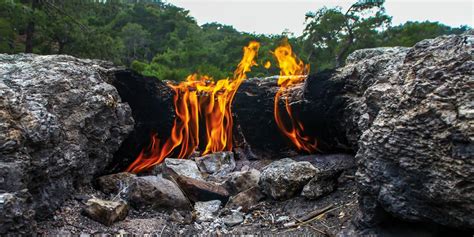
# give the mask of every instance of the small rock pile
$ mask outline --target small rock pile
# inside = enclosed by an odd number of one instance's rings
[[[249,212],[265,198],[278,201],[287,200],[300,195],[312,200],[328,194],[335,190],[337,186],[337,180],[342,171],[353,166],[341,165],[323,167],[310,159],[293,159],[287,158],[271,162],[259,170],[245,165],[237,170],[233,152],[220,152],[201,157],[197,157],[192,160],[166,158],[164,162],[150,171],[137,175],[125,172],[98,177],[96,184],[98,189],[110,197],[110,201],[92,199],[87,202],[83,212],[87,216],[96,221],[108,225],[124,219],[129,205],[136,210],[151,211],[170,211],[170,218],[178,223],[189,224],[193,222],[195,228],[210,231],[217,229],[222,230],[225,234],[225,229],[238,225],[246,221]]]

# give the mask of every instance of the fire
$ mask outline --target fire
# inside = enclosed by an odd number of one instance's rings
[[[309,72],[309,65],[306,65],[295,56],[289,43],[286,40],[282,45],[275,49],[273,53],[278,63],[278,67],[280,68],[280,76],[278,80],[279,89],[275,96],[274,103],[274,117],[279,129],[295,146],[300,151],[304,151],[309,153],[313,153],[316,151],[317,143],[314,138],[303,135],[304,128],[302,123],[296,119],[289,103],[289,96],[288,98],[289,89],[305,80],[306,76]],[[279,107],[281,98],[284,98],[285,109],[286,113],[286,119],[282,116],[282,112]]]
[[[243,48],[243,56],[235,71],[232,79],[222,79],[215,82],[211,77],[193,74],[188,76],[185,81],[178,84],[168,84],[174,91],[173,101],[176,115],[170,137],[163,141],[159,140],[157,134],[152,134],[150,146],[142,150],[136,160],[126,169],[130,172],[137,173],[160,163],[167,157],[174,155],[178,158],[187,158],[200,146],[200,138],[204,137],[203,154],[232,150],[232,140],[233,120],[231,110],[231,106],[235,95],[242,82],[247,78],[246,73],[251,71],[251,67],[256,66],[256,59],[260,45],[258,42],[250,42],[248,46]],[[280,69],[280,76],[278,80],[279,89],[275,96],[274,103],[274,117],[279,129],[295,146],[300,151],[305,151],[311,153],[316,151],[316,140],[303,134],[304,129],[303,125],[294,115],[288,99],[289,89],[305,80],[309,70],[309,66],[305,64],[295,56],[289,43],[285,41],[282,45],[275,49],[273,53]],[[284,114],[279,107],[281,98],[284,98],[285,112]],[[200,125],[204,125],[205,134],[200,136]],[[263,66],[268,69],[271,65],[268,60]]]
[[[159,140],[157,134],[153,134],[151,138],[151,144],[147,149],[143,149],[137,158],[126,170],[135,173],[142,171],[162,162],[166,157],[178,153],[177,158],[185,158],[195,151],[199,144],[199,129],[200,119],[205,125],[205,148],[203,154],[221,151],[228,151],[232,150],[232,135],[233,121],[231,111],[231,106],[236,92],[240,85],[246,78],[246,73],[250,71],[252,66],[257,66],[255,59],[257,55],[260,43],[252,41],[244,49],[243,57],[234,73],[233,79],[224,79],[214,82],[211,77],[205,76],[191,75],[184,81],[176,85],[168,84],[174,91],[174,106],[176,115],[170,137],[163,142]]]

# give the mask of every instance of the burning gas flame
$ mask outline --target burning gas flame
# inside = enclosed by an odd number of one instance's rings
[[[246,73],[250,71],[252,66],[257,65],[255,59],[257,55],[260,43],[252,41],[249,45],[243,48],[244,53],[242,59],[234,73],[233,79],[224,79],[214,82],[211,77],[205,76],[191,75],[183,82],[176,85],[168,84],[174,91],[174,106],[176,115],[170,137],[163,142],[159,140],[157,134],[152,135],[150,147],[142,150],[137,158],[126,170],[130,172],[137,173],[160,163],[167,157],[174,153],[179,147],[179,152],[176,158],[185,158],[195,151],[199,144],[199,127],[200,119],[204,120],[206,135],[205,133],[206,143],[203,154],[221,151],[228,151],[232,150],[232,135],[233,121],[231,111],[231,106],[236,92],[240,85],[246,78]]]
[[[279,89],[275,96],[274,103],[274,117],[279,129],[295,146],[300,151],[304,151],[309,153],[313,153],[316,151],[317,143],[315,139],[303,134],[304,129],[303,125],[294,115],[290,106],[288,93],[291,88],[297,84],[299,84],[305,80],[306,76],[309,72],[309,65],[305,65],[302,61],[297,58],[288,42],[284,41],[273,53],[278,63],[278,67],[280,68],[280,76],[278,80]],[[285,99],[284,100],[286,114],[284,115],[279,107],[281,98]]]

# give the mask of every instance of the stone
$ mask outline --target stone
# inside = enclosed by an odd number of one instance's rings
[[[260,178],[260,171],[259,171],[255,169],[251,169],[247,171],[234,172],[228,175],[228,178],[225,180],[224,185],[231,195],[234,195],[239,193],[250,188],[257,186]]]
[[[179,211],[175,209],[173,209],[173,210],[169,217],[169,220],[176,222],[180,224],[191,224],[192,222],[192,216],[190,212],[188,211]]]
[[[92,198],[87,201],[86,205],[83,210],[84,215],[88,216],[90,218],[107,226],[109,226],[118,221],[124,220],[127,215],[129,210],[128,205],[125,201],[121,200],[117,201],[109,201],[96,198]]]
[[[186,197],[178,186],[173,182],[159,175],[157,176],[142,176],[136,178],[129,188],[128,199],[132,206],[138,209],[153,209],[155,210],[168,209],[191,210],[191,205]]]
[[[227,215],[223,217],[222,216],[222,220],[226,226],[231,227],[238,225],[243,222],[244,222],[244,216],[240,212],[234,211],[230,213],[232,214]]]
[[[219,152],[213,153],[200,157],[196,157],[195,160],[200,170],[208,174],[218,175],[222,176],[231,172],[235,169],[236,165],[234,158],[234,154],[231,152],[225,151],[227,152]]]
[[[192,202],[204,201],[219,200],[225,203],[228,201],[229,195],[228,191],[223,187],[214,183],[201,180],[197,179],[187,178],[189,177],[180,176],[177,180],[178,185]]]
[[[385,53],[369,58],[362,57],[346,66],[344,70],[359,71],[350,77],[354,83],[365,76],[365,72],[371,72],[372,80],[368,87],[361,95],[360,106],[355,108],[361,116],[351,116],[361,133],[358,142],[359,148],[356,155],[358,166],[356,177],[359,184],[359,203],[362,214],[358,221],[363,222],[365,226],[373,226],[383,221],[380,212],[411,222],[425,222],[458,228],[474,228],[474,197],[472,189],[474,181],[473,117],[474,113],[472,86],[474,67],[473,53],[474,35],[471,31],[460,35],[443,36],[428,40],[421,41],[407,51],[399,51],[395,56]],[[390,56],[390,63],[386,63]]]
[[[319,198],[332,192],[336,189],[337,185],[337,180],[341,173],[342,172],[332,172],[318,172],[304,187],[302,191],[301,196],[305,197],[305,198],[313,200]]]
[[[257,204],[261,200],[266,196],[261,192],[261,191],[259,187],[255,186],[241,192],[234,196],[230,197],[230,198],[226,205],[226,208],[235,209],[242,208],[240,209],[244,212],[248,212],[251,208],[253,206]]]
[[[200,180],[203,180],[202,176],[197,166],[195,161],[188,159],[180,159],[166,158],[162,164],[156,167],[162,172],[164,178],[171,178],[175,179],[179,176],[182,176]]]
[[[106,194],[117,194],[130,186],[132,181],[136,179],[136,175],[128,172],[121,172],[119,173],[102,176],[97,179],[97,183],[98,189]]]
[[[285,200],[298,195],[309,180],[313,178],[318,171],[318,170],[307,161],[297,162],[289,158],[285,158],[271,163],[262,170],[259,182],[259,184],[263,192],[270,197],[277,200]]]
[[[64,55],[46,55],[22,54],[12,55],[0,54],[0,177],[8,177],[0,180],[0,189],[9,193],[17,193],[24,189],[31,194],[31,205],[18,208],[32,210],[36,219],[44,219],[52,215],[68,199],[72,198],[77,190],[89,184],[92,179],[110,165],[114,154],[122,142],[133,129],[134,123],[129,105],[122,102],[116,89],[109,83],[114,77],[115,66],[105,61],[82,59]],[[0,219],[0,229],[7,229],[3,225],[9,222]],[[25,221],[31,221],[29,215],[25,215]]]
[[[194,205],[194,211],[196,215],[196,220],[199,222],[205,222],[214,221],[222,203],[220,200],[211,200],[213,201],[200,202],[196,202]]]
[[[34,232],[36,227],[36,223],[34,220],[34,211],[31,207],[32,203],[31,196],[27,190],[22,190],[15,193],[0,193],[0,235],[7,235],[13,233],[21,235],[28,235]]]

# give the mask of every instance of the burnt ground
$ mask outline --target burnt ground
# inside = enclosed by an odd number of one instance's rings
[[[188,216],[187,224],[176,220],[172,211],[147,211],[131,209],[126,219],[109,226],[105,226],[82,215],[81,211],[86,200],[93,196],[108,199],[112,198],[92,188],[83,191],[72,200],[67,201],[55,214],[50,220],[38,223],[38,235],[91,234],[135,234],[176,235],[221,235],[236,234],[269,235],[291,235],[334,236],[340,231],[347,228],[353,215],[357,212],[358,208],[356,186],[354,179],[354,169],[343,173],[339,179],[339,188],[330,194],[313,201],[307,200],[301,196],[285,201],[276,201],[265,199],[255,206],[245,216],[245,221],[239,225],[227,228],[220,218],[216,218],[213,222],[196,223],[191,220],[191,213],[182,213],[183,216]],[[308,222],[295,228],[288,228],[283,225],[305,215],[313,211],[327,207],[333,205],[330,210]]]

